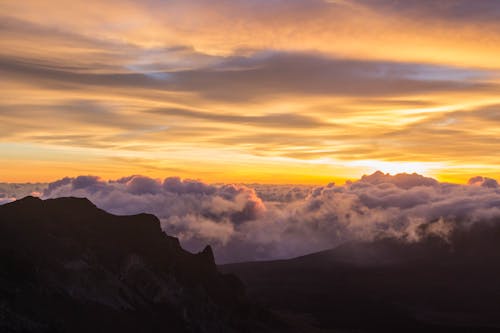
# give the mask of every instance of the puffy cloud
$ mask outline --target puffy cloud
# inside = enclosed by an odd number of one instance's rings
[[[184,194],[189,193],[196,194],[213,194],[216,190],[215,186],[211,186],[195,180],[181,180],[180,177],[170,177],[165,179],[163,183],[163,187],[166,191],[179,194]]]
[[[105,183],[101,181],[99,177],[95,176],[78,176],[73,180],[71,181],[72,187],[72,188],[76,190],[79,189],[87,189],[96,190],[101,187],[106,185],[105,184]]]
[[[138,195],[145,194],[155,194],[160,192],[161,188],[160,183],[156,180],[147,177],[139,176],[133,176],[130,180],[126,182],[126,188],[129,193]]]
[[[257,194],[263,201],[270,202],[286,203],[294,201],[301,200],[307,197],[314,186],[302,185],[280,185],[280,186],[260,184],[251,184],[250,186],[255,190]]]
[[[392,184],[398,187],[405,189],[409,189],[416,186],[434,186],[439,183],[434,179],[426,177],[416,174],[406,174],[406,173],[394,175],[385,174],[380,171],[378,171],[371,175],[365,175],[362,177],[360,182],[354,186],[359,185],[367,183],[374,185],[384,184]]]
[[[465,185],[444,183],[416,174],[405,174],[391,175],[377,172],[341,186],[332,183],[320,187],[285,185],[241,185],[227,184],[211,185],[197,180],[169,177],[162,181],[138,175],[107,181],[91,176],[65,178],[47,185],[43,197],[77,196],[87,197],[99,207],[116,214],[152,213],[159,217],[166,232],[179,238],[184,247],[196,252],[208,243],[212,244],[218,263],[249,260],[285,258],[330,248],[348,240],[370,240],[382,237],[395,237],[411,242],[416,242],[428,236],[447,238],[455,231],[466,231],[473,225],[494,223],[500,216],[500,189],[494,178],[474,177]],[[13,199],[5,194],[0,199],[3,204]]]
[[[290,257],[331,247],[348,240],[358,239],[369,240],[381,237],[396,237],[411,242],[418,241],[427,236],[437,236],[445,238],[455,229],[464,230],[471,225],[479,222],[490,223],[500,215],[500,191],[496,188],[440,183],[432,179],[416,175],[403,174],[394,176],[377,173],[344,186],[330,185],[313,189],[308,197],[274,209],[268,207],[268,214],[262,219],[253,220],[242,227],[244,241],[232,242],[231,254],[239,260],[262,258]],[[255,257],[247,258],[251,250]]]
[[[217,245],[223,245],[229,241],[238,225],[262,217],[266,211],[265,205],[252,188],[241,185],[228,185],[214,186],[195,180],[172,177],[166,178],[163,182],[147,177],[135,175],[112,181],[103,181],[99,177],[89,176],[81,176],[74,178],[66,178],[49,184],[44,193],[44,197],[49,198],[65,196],[87,197],[101,208],[116,214],[133,214],[143,212],[148,212],[156,215],[161,219],[163,227],[169,234],[173,234],[180,238],[187,247],[193,250],[198,250],[203,244],[210,243]]]
[[[491,188],[498,188],[498,182],[494,179],[486,177],[478,176],[471,178],[468,182],[469,185],[473,185]]]

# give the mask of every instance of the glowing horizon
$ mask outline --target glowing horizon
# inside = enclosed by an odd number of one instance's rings
[[[172,175],[212,182],[325,184],[331,181],[342,183],[379,170],[385,173],[418,173],[443,181],[462,183],[477,175],[500,179],[500,124],[500,5],[494,1],[441,0],[430,4],[419,1],[304,0],[284,1],[245,0],[206,2],[198,0],[174,1],[71,1],[71,5],[55,0],[43,1],[3,1],[0,5],[0,87],[3,95],[0,104],[0,182],[52,181],[65,176],[92,174],[111,179],[135,173],[157,178]]]

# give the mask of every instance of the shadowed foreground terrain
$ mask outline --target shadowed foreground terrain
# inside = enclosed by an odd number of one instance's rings
[[[177,239],[166,235],[161,229],[158,219],[152,215],[115,216],[99,209],[86,199],[66,198],[41,200],[32,196],[0,206],[0,332],[316,332],[427,332],[432,331],[487,332],[500,330],[500,226],[493,220],[458,227],[445,238],[426,233],[431,224],[420,226],[421,239],[417,242],[391,238],[385,238],[369,242],[349,242],[330,250],[288,260],[232,264],[216,267],[210,246],[195,255],[182,249]]]
[[[287,260],[230,264],[221,266],[222,271],[237,274],[247,286],[249,296],[272,309],[294,320],[305,321],[312,326],[329,331],[333,329],[392,332],[427,331],[491,332],[500,330],[500,227],[492,223],[478,223],[468,228],[453,232],[447,240],[433,236],[413,243],[395,239],[383,239],[372,242],[357,242],[347,243],[331,250]]]
[[[207,247],[201,253],[191,254],[180,247],[178,240],[163,233],[157,218],[152,215],[117,216],[109,214],[99,209],[86,199],[66,198],[42,200],[30,196],[0,207],[0,332],[230,332],[239,332],[276,330],[275,322],[267,312],[252,305],[246,299],[244,289],[239,279],[232,275],[217,272],[211,248]]]

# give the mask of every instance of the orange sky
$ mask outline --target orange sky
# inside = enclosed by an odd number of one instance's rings
[[[0,1],[0,181],[45,181],[91,173],[110,179],[135,173],[159,177],[175,175],[215,182],[319,183],[358,178],[362,174],[380,170],[391,173],[416,172],[447,181],[463,182],[476,174],[500,179],[500,93],[500,3],[491,0],[393,1],[388,0],[196,1],[113,1],[8,1]]]

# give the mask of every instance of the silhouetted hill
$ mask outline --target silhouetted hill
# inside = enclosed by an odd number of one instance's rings
[[[27,197],[0,207],[0,332],[227,332],[264,331],[275,322],[267,313],[248,303],[240,279],[230,274],[222,274],[217,271],[211,248],[207,246],[201,253],[192,254],[182,249],[177,239],[163,233],[158,219],[154,215],[115,216],[99,209],[86,199],[64,198],[43,201],[33,197]]]
[[[500,230],[498,223],[483,222],[452,232],[447,240],[435,237],[428,237],[418,242],[410,242],[394,239],[383,239],[371,242],[351,242],[330,250],[288,260],[231,264],[220,266],[220,271],[237,274],[245,283],[249,296],[262,304],[295,320],[305,320],[312,327],[328,330],[339,329],[369,331],[399,332],[417,331],[428,332],[459,331],[463,332],[500,331]]]

